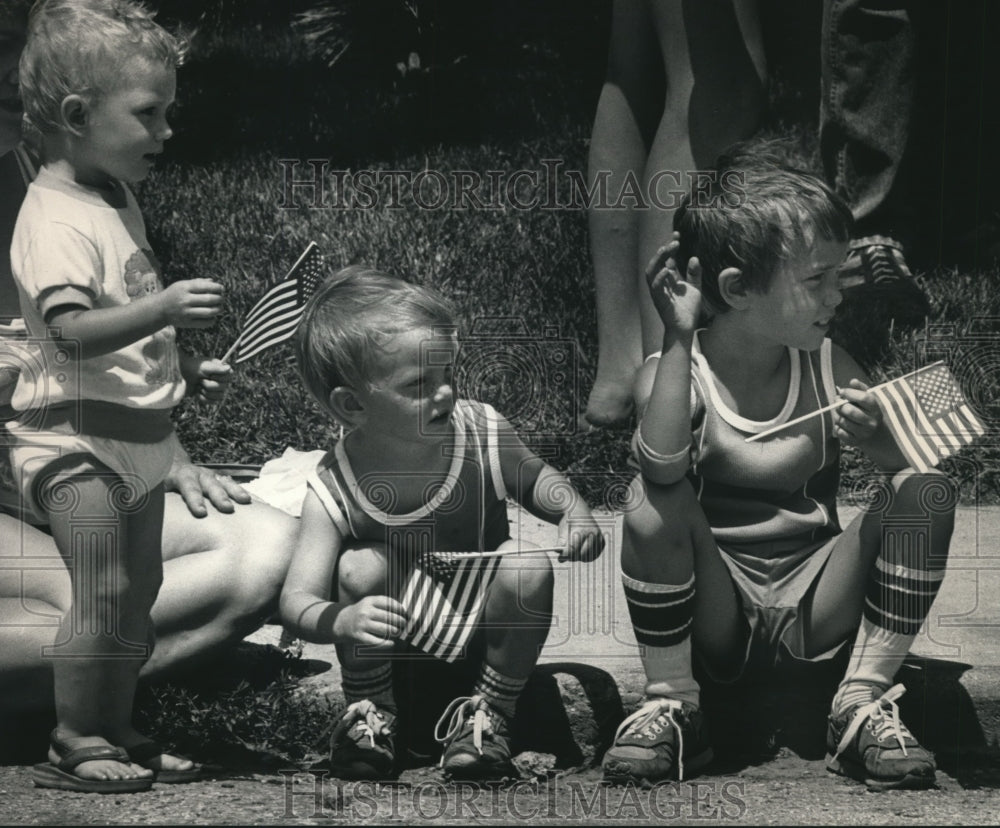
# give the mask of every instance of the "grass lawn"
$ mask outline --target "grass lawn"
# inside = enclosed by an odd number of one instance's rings
[[[606,2],[545,2],[531,26],[485,30],[465,53],[402,75],[390,64],[384,73],[347,61],[331,70],[306,54],[301,42],[284,28],[239,24],[206,29],[180,76],[181,107],[164,162],[139,190],[152,242],[169,278],[214,277],[226,285],[229,309],[213,330],[181,334],[188,348],[220,357],[235,339],[243,316],[271,282],[281,277],[310,240],[318,242],[331,269],[361,261],[441,289],[460,309],[467,346],[459,377],[461,393],[495,404],[552,463],[568,472],[593,505],[613,508],[629,473],[626,463],[631,427],[589,434],[576,434],[575,418],[585,403],[596,363],[594,296],[585,211],[568,207],[516,209],[503,197],[492,203],[488,188],[478,190],[482,204],[422,209],[415,201],[434,201],[441,175],[452,187],[462,171],[506,181],[519,169],[541,174],[557,161],[564,171],[585,171],[590,125],[603,74]],[[883,310],[864,300],[846,302],[833,335],[880,379],[894,377],[934,358],[947,358],[991,428],[996,422],[1000,276],[995,263],[982,256],[960,266],[933,262],[920,270],[933,312],[923,331],[891,330]],[[241,365],[225,404],[215,409],[188,402],[177,413],[181,439],[196,461],[260,464],[291,448],[328,447],[337,436],[298,384],[288,345]],[[154,720],[150,730],[184,747],[184,730],[214,744],[239,744],[294,759],[317,750],[315,719],[324,700],[288,700],[293,679],[286,674],[262,691],[247,684],[197,697],[169,686],[146,697],[141,710]],[[765,133],[789,140],[804,163],[815,165],[816,96],[817,68],[807,39],[791,39],[772,66],[771,109]],[[301,160],[295,177],[309,175],[307,159],[323,159],[331,171],[371,171],[373,188],[329,191],[326,206],[313,203],[301,187],[298,206],[290,206],[284,182],[290,161]],[[1000,491],[995,447],[986,442],[945,463],[968,501],[995,502]],[[863,486],[869,467],[852,451],[843,452],[843,494],[849,498]],[[517,197],[567,203],[571,188],[563,175],[553,195],[523,179]],[[405,185],[395,196],[387,173],[424,173],[425,188],[415,196]],[[348,197],[376,202],[368,208],[339,209]]]
[[[492,403],[575,479],[594,504],[612,506],[626,471],[628,428],[596,434],[576,434],[575,417],[585,403],[596,361],[594,298],[584,210],[567,206],[518,209],[491,181],[508,183],[515,171],[524,170],[515,198],[568,205],[571,192],[566,171],[585,171],[590,124],[603,72],[603,4],[589,2],[568,33],[562,4],[551,3],[552,16],[525,32],[505,31],[483,51],[404,75],[365,73],[349,62],[330,69],[307,55],[302,42],[285,27],[232,26],[204,30],[180,76],[180,111],[165,161],[140,190],[154,247],[171,278],[210,276],[226,284],[229,311],[209,333],[182,333],[187,347],[220,356],[235,338],[243,315],[272,281],[281,277],[310,239],[319,244],[331,269],[360,261],[442,289],[459,307],[468,344],[460,392]],[[835,336],[881,379],[921,365],[930,350],[948,357],[984,416],[995,408],[996,381],[990,356],[997,347],[966,329],[970,319],[999,315],[996,267],[940,268],[922,273],[934,309],[926,331],[897,332],[863,300],[842,313]],[[298,383],[287,345],[242,364],[226,402],[217,411],[188,403],[177,415],[182,440],[197,461],[261,464],[290,446],[301,449],[327,446],[336,437]],[[772,64],[772,109],[765,133],[790,140],[804,163],[815,163],[815,101],[807,86],[793,84],[795,54]],[[979,447],[946,464],[961,482],[965,499],[996,499],[995,449]],[[310,176],[309,159],[324,159],[331,187],[322,202],[305,188],[287,190],[287,179]],[[335,171],[370,171],[370,190],[337,188]],[[851,490],[867,471],[863,461],[846,451],[845,488]],[[456,187],[463,170],[480,177],[475,200],[460,201]],[[544,174],[560,163],[553,199]],[[404,171],[408,179],[395,184],[391,171]]]

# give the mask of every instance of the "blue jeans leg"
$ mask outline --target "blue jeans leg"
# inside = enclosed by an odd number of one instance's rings
[[[898,216],[892,215],[890,195],[899,188],[898,173],[911,137],[916,80],[916,36],[911,2],[884,0],[824,0],[821,46],[822,78],[820,124],[820,151],[826,178],[849,204],[858,224],[858,235],[897,232]]]

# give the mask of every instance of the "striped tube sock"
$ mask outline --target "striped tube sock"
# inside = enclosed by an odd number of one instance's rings
[[[473,695],[482,696],[492,708],[503,714],[508,720],[513,718],[515,712],[517,701],[526,683],[527,677],[519,679],[504,675],[494,669],[488,664],[484,663],[479,677],[473,690]]]
[[[834,713],[840,712],[856,703],[875,685],[886,688],[891,685],[927,615],[944,577],[944,569],[917,569],[886,561],[880,556],[877,560],[868,586],[862,621],[845,676],[835,699]]]
[[[396,705],[393,692],[392,669],[391,663],[387,662],[369,670],[359,670],[346,668],[342,664],[342,687],[347,705],[367,699],[380,707],[396,712]]]
[[[686,583],[678,585],[649,583],[634,579],[622,573],[622,578],[626,600],[647,680],[645,691],[648,696],[672,698],[699,706],[699,686],[692,675],[691,646],[691,630],[695,589],[693,574]]]

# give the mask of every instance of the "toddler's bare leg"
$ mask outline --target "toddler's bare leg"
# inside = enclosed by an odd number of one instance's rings
[[[539,554],[531,556],[511,556],[503,558],[491,587],[483,615],[487,644],[486,663],[503,675],[517,679],[527,679],[534,667],[546,640],[551,626],[554,581],[551,563],[547,557]],[[518,544],[514,541],[507,541],[498,548],[515,548]]]
[[[160,485],[149,492],[148,500],[142,508],[128,511],[124,555],[125,571],[131,594],[135,596],[132,611],[127,613],[122,623],[125,640],[142,635],[149,646],[145,659],[124,659],[113,662],[114,676],[109,675],[109,692],[119,693],[119,703],[109,707],[105,733],[114,744],[130,749],[149,741],[147,737],[135,730],[132,724],[134,694],[141,668],[154,650],[155,635],[150,613],[162,582],[162,558],[161,545],[164,510],[164,487]],[[156,771],[184,771],[193,768],[193,761],[160,752],[142,760],[144,766]]]
[[[112,743],[130,720],[138,671],[148,652],[149,614],[160,579],[159,533],[162,516],[162,486],[150,494],[145,506],[134,506],[123,500],[122,478],[100,467],[89,473],[77,474],[48,489],[50,523],[56,544],[66,557],[71,574],[72,602],[52,652],[58,737],[74,748]],[[83,778],[119,780],[149,775],[153,772],[135,765],[105,759],[80,764],[73,772]],[[150,571],[138,565],[150,556],[130,545],[153,535],[154,562]],[[144,519],[153,523],[156,532],[132,530]],[[58,754],[50,750],[50,760],[58,762]]]
[[[392,642],[387,640],[384,648],[362,647],[355,644],[338,644],[336,649],[342,672],[342,685],[345,698],[349,704],[367,699],[382,707],[395,711],[396,705],[393,692],[391,662]],[[347,548],[341,553],[338,565],[338,601],[353,604],[365,597],[390,594],[385,548],[380,545],[373,545]]]

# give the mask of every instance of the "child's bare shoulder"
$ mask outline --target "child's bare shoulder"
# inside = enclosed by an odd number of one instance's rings
[[[831,363],[834,380],[838,386],[846,385],[852,379],[858,379],[868,384],[869,380],[868,374],[844,348],[833,341],[831,347]]]

